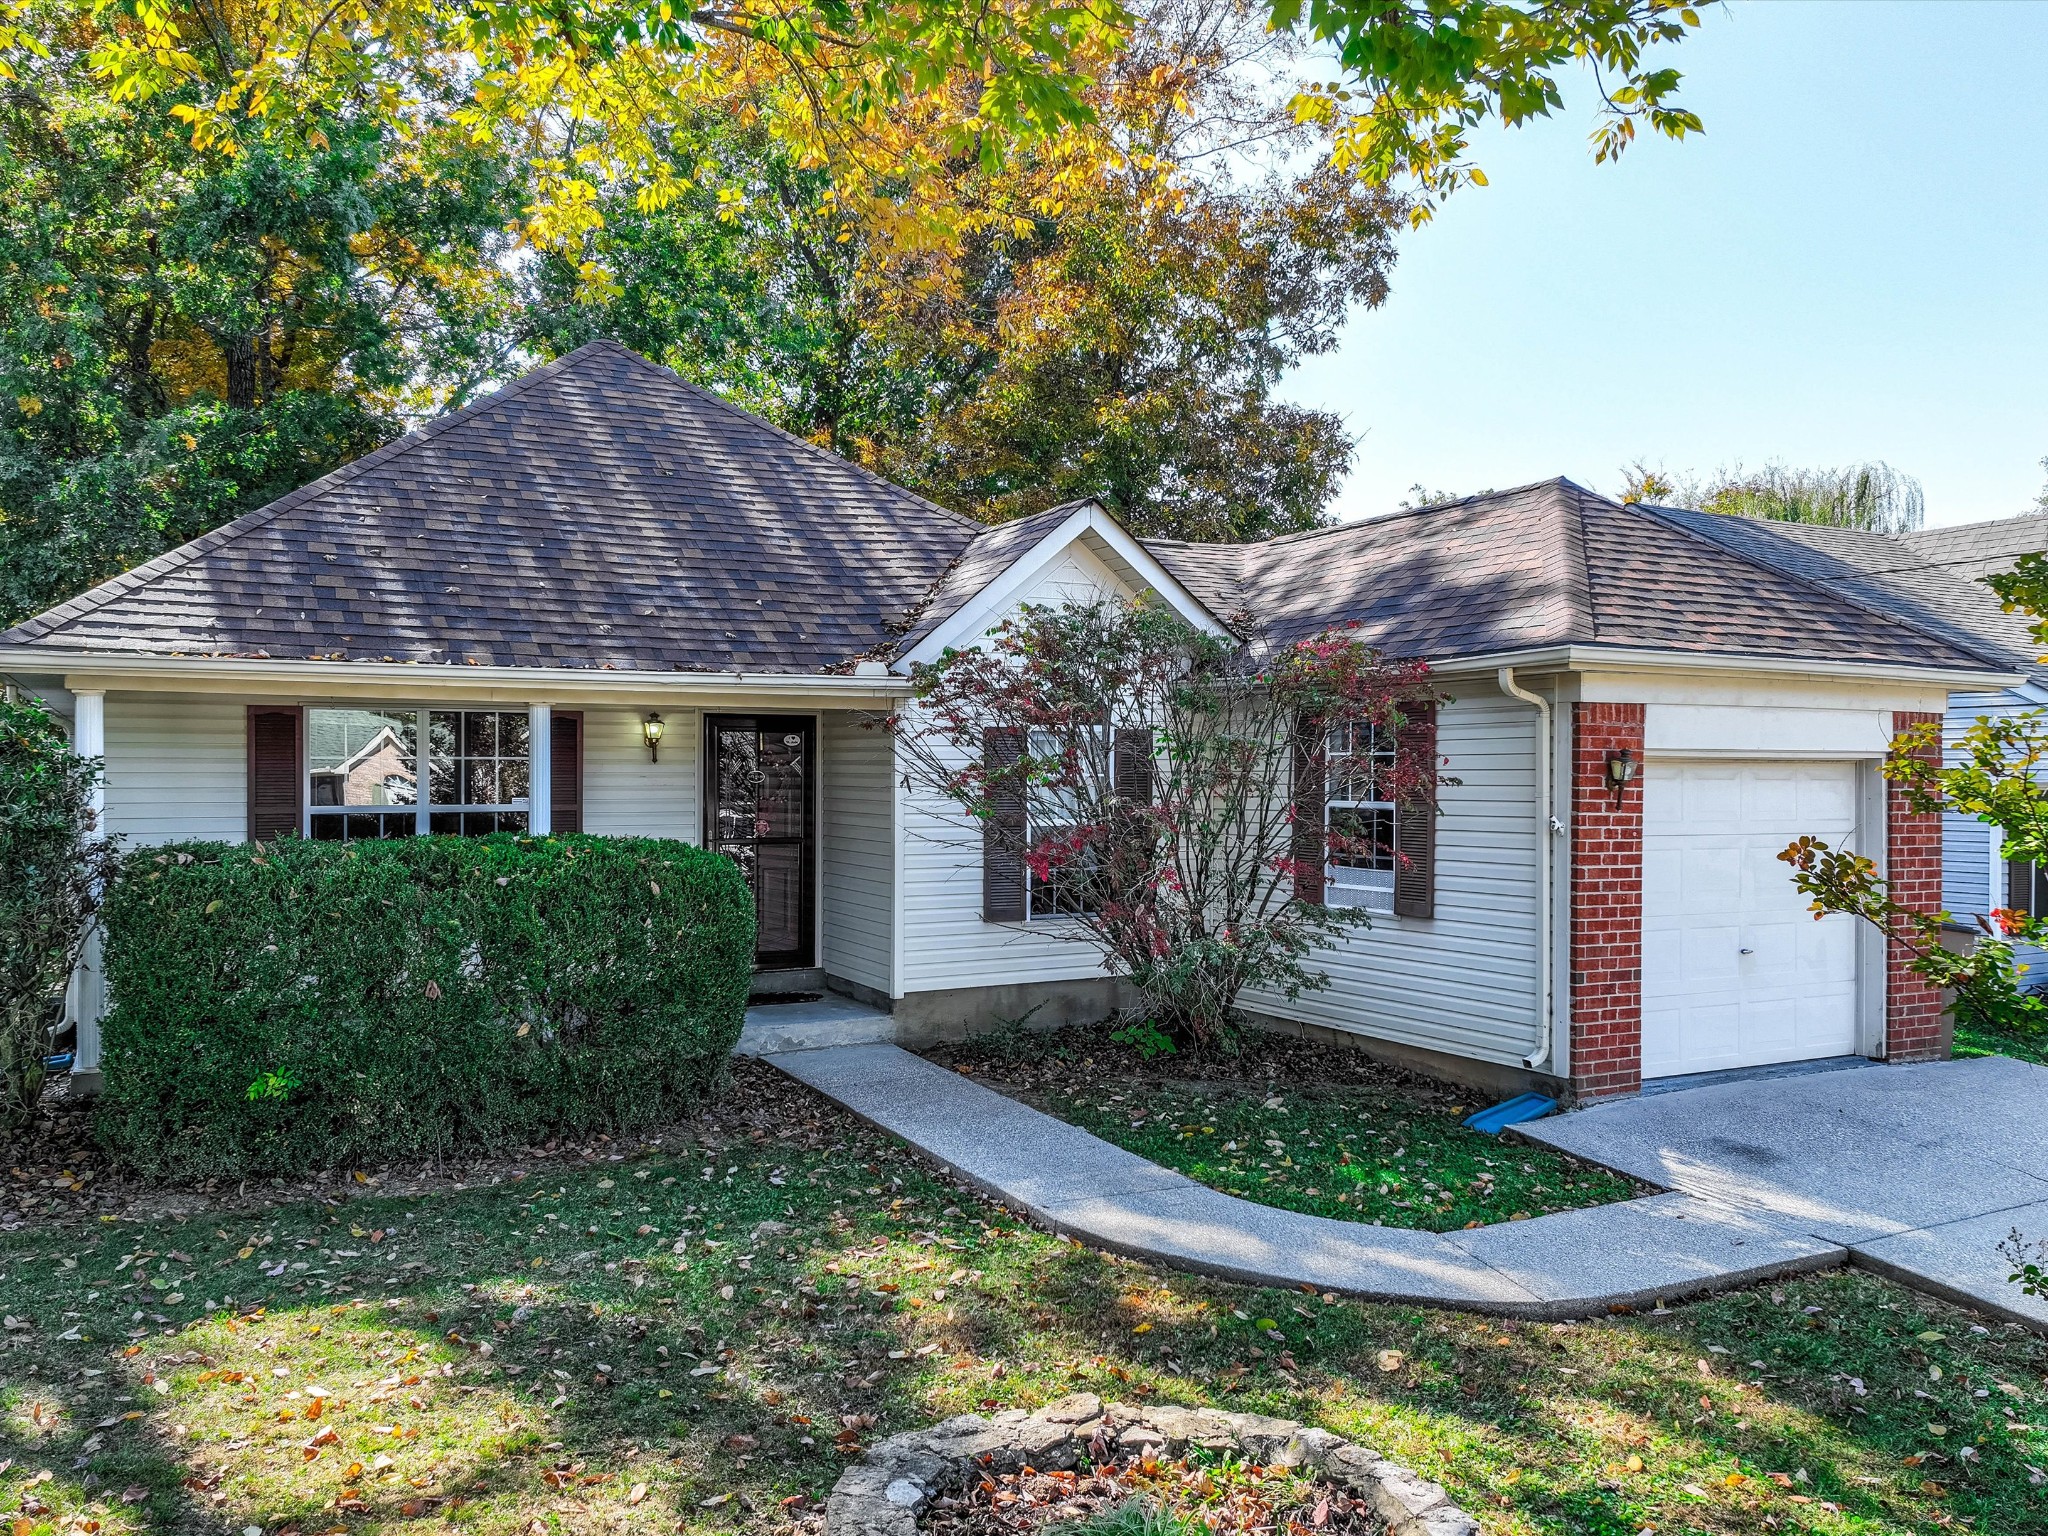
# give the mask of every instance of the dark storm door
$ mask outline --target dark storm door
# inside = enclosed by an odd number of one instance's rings
[[[755,896],[758,926],[756,968],[808,967],[814,964],[815,859],[814,722],[809,717],[713,716],[706,721],[710,792],[707,805],[706,844],[738,861]]]

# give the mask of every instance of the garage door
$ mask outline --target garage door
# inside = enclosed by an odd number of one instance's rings
[[[1811,834],[1839,847],[1854,840],[1857,778],[1852,763],[1687,762],[1653,759],[1644,773],[1643,1076],[1650,1078],[1847,1054],[1856,1051],[1857,937],[1851,917],[1834,915],[1816,922],[1777,854],[1796,837]]]

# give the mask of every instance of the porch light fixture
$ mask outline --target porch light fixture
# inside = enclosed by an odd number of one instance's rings
[[[1636,775],[1639,764],[1629,748],[1607,752],[1605,759],[1606,776],[1613,791],[1616,806],[1620,806],[1626,788]]]
[[[663,720],[659,713],[650,712],[642,722],[643,737],[650,754],[650,760],[658,763],[658,750],[665,728]]]

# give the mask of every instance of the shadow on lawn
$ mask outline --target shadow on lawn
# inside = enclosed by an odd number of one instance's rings
[[[1862,1275],[1823,1276],[1690,1305],[1667,1318],[1619,1317],[1567,1328],[1233,1288],[1058,1243],[924,1172],[876,1135],[847,1129],[803,1147],[753,1137],[531,1170],[490,1188],[195,1217],[178,1225],[110,1224],[0,1238],[9,1311],[33,1315],[0,1362],[1,1519],[31,1469],[51,1472],[30,1536],[46,1536],[94,1502],[107,1531],[395,1531],[429,1517],[483,1533],[784,1526],[805,1518],[858,1444],[959,1411],[1035,1405],[1074,1390],[1271,1412],[1320,1423],[1408,1462],[1508,1531],[1762,1530],[1771,1518],[1899,1533],[1963,1515],[2010,1536],[2048,1530],[2018,1445],[1979,1436],[1999,1371],[2037,1392],[2048,1357],[2039,1341],[1972,1337],[1967,1317]],[[146,1334],[131,1312],[163,1317],[179,1293],[237,1302]],[[335,1405],[308,1421],[306,1389],[318,1383]],[[38,1399],[63,1403],[45,1430],[29,1414]]]

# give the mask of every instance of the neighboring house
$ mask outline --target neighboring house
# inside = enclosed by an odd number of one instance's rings
[[[1967,645],[2021,676],[2010,686],[1994,690],[1961,690],[1951,695],[1943,733],[1949,748],[1979,718],[2027,713],[2048,706],[2048,671],[2025,614],[2007,613],[1982,577],[2011,568],[2022,554],[2048,551],[2048,515],[2036,514],[1968,525],[1924,529],[1897,535],[1663,510],[1661,514],[1734,551],[1831,588],[1842,596]],[[1972,817],[1944,815],[1944,876],[1941,902],[1957,928],[1974,934],[1993,907],[2048,911],[2048,872],[2002,858],[1996,830]],[[2023,947],[2017,958],[2048,975],[2048,952]]]
[[[1562,480],[1240,548],[1137,540],[1092,502],[989,528],[952,514],[772,427],[618,347],[600,342],[0,637],[0,673],[70,716],[79,750],[104,754],[108,824],[134,840],[350,837],[515,828],[682,837],[730,852],[756,889],[763,986],[823,985],[890,1010],[901,1038],[919,1041],[1029,1014],[1039,1023],[1099,1016],[1120,996],[1090,947],[1062,940],[1056,893],[1035,892],[938,803],[909,792],[876,716],[905,700],[909,665],[977,640],[1021,603],[1149,591],[1204,627],[1249,612],[1285,638],[1348,622],[1389,653],[1430,659],[1450,699],[1412,734],[1451,778],[1433,824],[1355,798],[1371,776],[1335,762],[1328,815],[1392,828],[1408,859],[1344,863],[1305,881],[1305,895],[1367,907],[1374,922],[1327,947],[1328,989],[1252,1007],[1490,1087],[1547,1083],[1583,1097],[1634,1091],[1645,1078],[1854,1053],[1912,1060],[1946,1050],[1938,1000],[1845,917],[1812,922],[1775,854],[1806,832],[1854,843],[1932,900],[1939,819],[1907,813],[1876,772],[1896,728],[1941,713],[1951,692],[2009,688],[2020,678],[1972,638],[1903,618],[1705,536],[1682,516],[1615,504]],[[96,980],[77,986],[81,1073],[97,1069]]]

